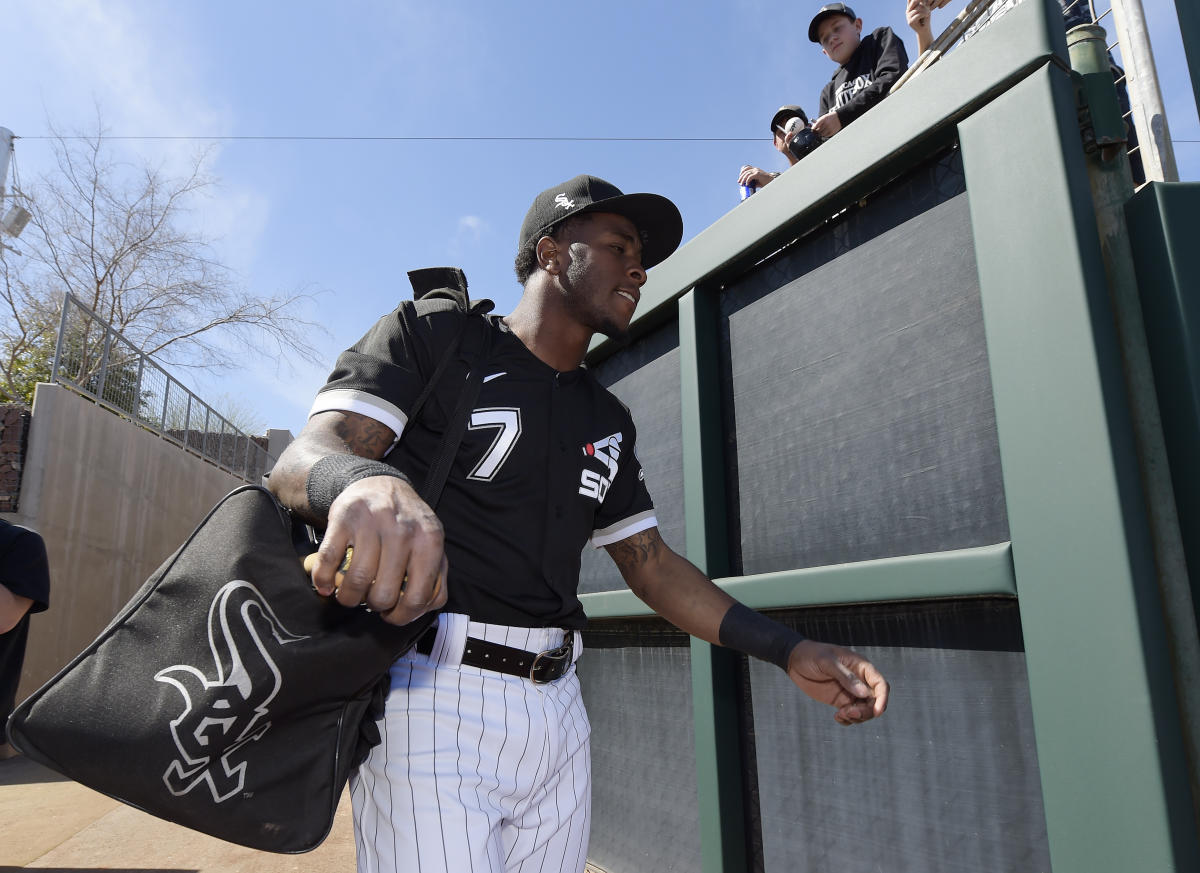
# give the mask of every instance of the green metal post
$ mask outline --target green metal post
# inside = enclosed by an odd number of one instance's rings
[[[1124,135],[1115,87],[1111,78],[1104,28],[1093,25],[1073,29],[1067,36],[1072,69],[1080,76],[1098,148],[1087,151],[1086,164],[1111,304],[1119,342],[1124,380],[1157,572],[1157,578],[1181,711],[1193,797],[1200,797],[1197,764],[1200,759],[1200,645],[1175,496],[1143,317],[1125,208],[1135,191],[1124,147],[1104,147],[1104,142],[1123,142]],[[1200,808],[1195,808],[1197,828],[1200,832]],[[1103,125],[1113,128],[1107,136]]]
[[[1051,64],[1039,70],[959,125],[974,237],[1021,616],[1052,864],[1055,871],[1193,871],[1200,867],[1175,690],[1120,363],[1120,355],[1079,138],[1075,91],[1068,73]]]
[[[725,530],[723,462],[717,362],[717,295],[695,288],[679,299],[679,318],[684,489],[687,553],[690,560],[711,576],[727,575],[729,569]],[[741,759],[739,748],[737,675],[740,655],[693,638],[691,642],[695,748],[703,873],[744,873],[747,855],[743,814]]]
[[[1152,356],[1156,387],[1170,458],[1170,468],[1191,581],[1194,618],[1200,627],[1200,453],[1195,452],[1200,443],[1200,342],[1200,293],[1200,249],[1194,244],[1200,237],[1200,183],[1150,183],[1133,197],[1126,210],[1150,352]]]

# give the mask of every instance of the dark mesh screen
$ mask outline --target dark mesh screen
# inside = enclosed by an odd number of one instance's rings
[[[699,871],[701,862],[697,813],[690,652],[685,634],[667,631],[663,622],[649,620],[641,622],[596,622],[585,633],[585,651],[577,666],[592,727],[593,809],[589,859],[609,873]]]
[[[730,453],[731,535],[735,573],[750,574],[976,546],[1008,540],[995,421],[968,210],[956,151],[919,169],[766,262],[723,292],[726,428],[737,448]]]
[[[646,482],[654,502],[660,530],[665,541],[680,554],[684,553],[683,483],[681,445],[680,377],[678,324],[673,321],[642,338],[630,346],[592,368],[596,378],[630,408],[637,430],[636,452],[646,474]],[[605,550],[586,547],[583,552],[579,588],[581,593],[624,589],[624,582]]]
[[[884,718],[848,729],[834,723],[830,709],[807,700],[778,668],[751,660],[750,671],[761,826],[761,862],[765,871],[836,870],[846,873],[951,873],[1025,873],[1051,870],[1018,612],[1015,601],[975,600],[808,611],[773,615],[814,638],[851,646],[876,663],[891,683],[893,702]]]

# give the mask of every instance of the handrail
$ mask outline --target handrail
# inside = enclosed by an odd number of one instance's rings
[[[238,429],[221,414],[194,394],[108,323],[68,292],[64,299],[50,380],[66,387],[247,482],[258,483],[276,459],[251,436]]]

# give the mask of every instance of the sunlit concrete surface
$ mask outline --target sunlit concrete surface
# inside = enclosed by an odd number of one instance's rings
[[[257,851],[234,845],[159,819],[122,804],[63,777],[20,756],[0,763],[0,873],[21,869],[52,870],[61,873],[84,873],[99,870],[121,873],[288,873],[351,873],[356,868],[349,798],[343,795],[331,834],[317,850],[299,855],[284,855]]]

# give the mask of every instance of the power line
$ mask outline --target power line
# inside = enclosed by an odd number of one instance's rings
[[[388,142],[632,142],[762,142],[766,137],[579,137],[509,136],[364,136],[282,135],[278,136],[256,135],[217,135],[205,136],[161,135],[104,135],[103,140],[197,141],[305,141]],[[46,135],[16,136],[13,139],[39,140],[61,139],[90,140],[95,137],[76,135],[60,136]]]

